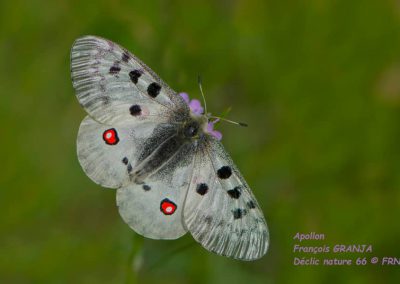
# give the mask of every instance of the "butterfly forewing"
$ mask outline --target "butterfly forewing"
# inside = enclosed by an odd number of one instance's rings
[[[207,249],[218,254],[244,260],[251,260],[259,258],[266,253],[269,240],[268,229],[262,213],[256,201],[247,184],[219,141],[213,139],[204,142],[197,153],[191,182],[185,203],[184,220],[193,237]]]
[[[98,37],[86,36],[76,40],[71,51],[71,76],[78,100],[92,118],[99,122],[114,126],[130,124],[143,120],[150,120],[156,122],[166,121],[177,109],[187,108],[182,100],[149,68],[125,49],[110,41]]]

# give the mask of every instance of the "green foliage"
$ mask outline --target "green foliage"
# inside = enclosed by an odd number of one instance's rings
[[[368,265],[364,267],[299,267],[293,265],[293,237],[296,232],[326,233],[326,242],[312,242],[308,244],[373,244],[373,256],[400,256],[399,236],[400,194],[400,122],[400,7],[396,1],[264,1],[260,0],[208,1],[30,1],[14,0],[0,2],[0,117],[1,121],[0,226],[0,282],[5,283],[332,283],[395,283],[400,277],[400,268]],[[245,263],[214,255],[201,248],[188,235],[176,241],[153,241],[134,234],[118,215],[114,191],[102,189],[87,178],[78,164],[75,141],[79,125],[85,114],[77,101],[70,81],[69,52],[74,39],[85,34],[99,35],[125,46],[150,66],[174,89],[200,98],[196,77],[201,73],[209,110],[218,115],[232,105],[228,118],[249,123],[248,129],[222,123],[217,126],[224,134],[223,142],[249,183],[264,211],[271,233],[270,251],[261,260]],[[359,254],[349,254],[354,260]]]

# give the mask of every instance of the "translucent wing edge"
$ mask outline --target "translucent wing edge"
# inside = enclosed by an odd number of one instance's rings
[[[256,222],[249,230],[234,231],[233,223],[225,223],[221,219],[219,223],[211,225],[208,221],[209,216],[200,214],[197,212],[189,217],[184,216],[184,221],[195,240],[208,250],[219,255],[230,257],[240,260],[249,261],[258,259],[265,255],[269,246],[269,234],[268,227],[262,212],[253,194],[234,163],[220,142],[215,139],[210,138],[208,146],[210,149],[212,143],[216,147],[218,152],[229,162],[232,167],[234,172],[240,180],[245,186],[246,194],[248,194],[254,202],[255,207],[250,214],[255,218]],[[213,168],[212,155],[207,149],[197,151],[196,156],[203,154],[207,155]],[[243,218],[237,221],[241,222],[239,228],[245,228],[244,222],[247,219]],[[226,232],[228,227],[229,233]]]

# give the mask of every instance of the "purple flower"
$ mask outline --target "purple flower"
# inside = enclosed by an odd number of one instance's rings
[[[213,136],[218,140],[221,140],[222,138],[222,133],[218,131],[213,129],[214,128],[214,124],[218,122],[220,120],[218,119],[214,120],[213,122],[209,122],[207,126],[207,132],[211,134]]]
[[[192,99],[189,104],[189,106],[192,112],[197,115],[202,115],[204,111],[202,106],[201,105],[200,101],[196,99]]]
[[[180,93],[179,94],[188,105],[189,105],[189,97],[187,93],[182,92]]]
[[[201,105],[200,101],[196,99],[194,99],[190,100],[188,94],[183,92],[181,93],[179,93],[179,94],[188,105],[191,111],[196,115],[202,115],[204,111],[203,107]]]

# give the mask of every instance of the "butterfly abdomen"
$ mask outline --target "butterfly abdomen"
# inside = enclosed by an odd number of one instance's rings
[[[151,150],[147,152],[149,154],[132,170],[132,179],[137,183],[142,183],[146,177],[156,172],[171,161],[172,161],[174,157],[182,152],[184,148],[186,148],[191,145],[196,145],[198,139],[204,135],[202,131],[201,122],[195,119],[189,118],[184,122],[175,124],[176,128],[170,129],[171,136],[167,138],[161,137],[159,131],[155,130],[153,135],[144,143]]]
[[[145,159],[134,168],[132,172],[134,182],[140,183],[148,176],[152,173],[156,171],[165,164],[177,153],[184,143],[182,137],[176,135],[171,137],[163,142]]]

